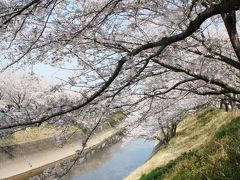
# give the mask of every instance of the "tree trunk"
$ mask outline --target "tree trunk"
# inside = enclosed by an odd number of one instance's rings
[[[222,17],[223,20],[228,33],[232,46],[239,61],[240,61],[240,41],[239,36],[236,25],[237,25],[236,20],[236,12],[234,11],[232,11],[228,13],[224,13],[223,12]],[[239,0],[238,1],[240,2]]]
[[[229,111],[229,107],[227,102],[223,103],[225,104],[225,111],[228,112]]]
[[[165,132],[163,127],[161,127],[162,133],[164,137],[164,141],[163,139],[165,145],[168,144],[169,140],[168,135],[169,134]]]

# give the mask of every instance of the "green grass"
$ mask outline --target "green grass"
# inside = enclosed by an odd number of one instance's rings
[[[153,170],[157,168],[162,167],[172,160],[176,159],[187,152],[191,151],[192,153],[196,149],[203,145],[208,143],[215,137],[216,133],[222,126],[231,122],[231,120],[236,118],[240,116],[240,111],[231,111],[227,112],[217,109],[208,109],[206,108],[196,113],[192,113],[187,115],[184,120],[180,122],[177,128],[177,135],[173,138],[172,138],[167,146],[163,147],[151,158],[142,165],[132,172],[129,176],[124,179],[129,180],[133,180],[140,179],[143,174],[147,174]]]
[[[32,141],[40,140],[45,138],[52,137],[56,135],[58,135],[62,132],[60,130],[56,130],[55,128],[48,124],[43,124],[42,126],[38,127],[29,127],[23,130],[17,131],[12,134],[9,135],[8,138],[4,139],[0,139],[0,146],[7,146],[11,145],[24,143]]]
[[[155,169],[149,173],[142,176],[140,180],[158,180],[163,179],[172,180],[203,180],[207,179],[216,180],[236,180],[240,179],[240,117],[232,119],[231,123],[224,125],[218,130],[210,141],[196,149],[183,154],[179,157],[171,161],[164,166]],[[200,114],[197,118],[205,123],[207,121],[207,117],[209,118],[216,115],[220,112],[218,111],[210,111]]]
[[[155,169],[150,173],[146,175],[145,173],[141,178],[141,180],[156,180],[160,179],[165,175],[163,174],[169,173],[176,164],[177,162],[177,160],[171,160],[166,166],[160,167]]]
[[[197,118],[199,124],[200,122],[202,126],[203,126],[209,122],[209,119],[211,119],[211,117],[215,116],[222,110],[218,109],[211,108],[203,110],[198,113],[196,118]]]
[[[57,129],[50,124],[46,123],[43,123],[40,127],[29,127],[23,130],[18,131],[11,134],[6,138],[4,139],[0,139],[0,146],[9,146],[11,145],[24,143],[28,142],[35,141],[51,137],[60,135],[63,130],[68,132],[83,131],[84,133],[85,127],[78,127],[74,125],[71,125],[66,128],[61,129]],[[107,118],[107,122],[112,126],[113,126],[119,123],[124,119],[125,115],[125,113],[124,113],[120,111],[112,113]]]
[[[229,124],[224,126],[217,132],[215,136],[217,140],[218,139],[221,139],[225,137],[229,137],[227,136],[231,137],[236,135],[240,135],[240,117],[238,117],[234,119]]]
[[[109,118],[108,116],[106,120],[109,124],[110,123],[111,126],[113,126],[121,122],[124,118],[126,116],[124,112],[120,111],[116,112],[114,112],[109,115]]]

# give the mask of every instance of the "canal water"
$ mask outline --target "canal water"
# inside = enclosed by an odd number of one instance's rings
[[[121,141],[116,144],[112,145],[112,146],[97,153],[92,156],[88,160],[77,166],[73,168],[69,174],[64,178],[71,180],[121,180],[125,177],[129,175],[129,173],[138,167],[146,161],[150,156],[154,146],[154,141],[146,141],[143,139],[137,139],[129,141],[128,143]]]

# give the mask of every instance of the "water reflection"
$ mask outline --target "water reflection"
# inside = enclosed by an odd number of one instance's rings
[[[136,139],[124,144],[122,141],[102,151],[97,153],[85,162],[73,168],[66,178],[66,179],[79,180],[96,180],[94,179],[101,180],[110,180],[114,179],[115,180],[122,179],[128,175],[132,171],[142,164],[150,155],[152,151],[154,145],[154,141],[146,141],[143,139]]]

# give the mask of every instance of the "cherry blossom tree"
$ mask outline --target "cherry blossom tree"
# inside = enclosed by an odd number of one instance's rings
[[[41,96],[39,95],[44,92],[44,89],[43,84],[39,82],[39,79],[35,76],[26,75],[19,73],[14,73],[7,71],[3,73],[2,73],[0,77],[0,81],[1,87],[0,87],[2,94],[2,101],[5,101],[5,103],[20,110],[20,109],[25,107],[28,106],[34,105],[36,100],[37,96]]]
[[[173,114],[177,114],[187,103],[190,109],[206,103],[198,99],[206,99],[211,101],[211,97],[217,97],[226,96],[237,102],[240,93],[239,82],[240,57],[239,24],[239,12],[240,4],[239,0],[149,0],[132,0],[128,1],[120,0],[83,1],[75,0],[41,0],[5,1],[0,1],[1,10],[0,14],[1,68],[2,73],[9,68],[22,68],[40,63],[44,63],[71,71],[71,76],[63,80],[64,85],[79,94],[75,99],[62,98],[40,105],[38,113],[31,109],[31,117],[22,115],[21,121],[6,121],[0,125],[0,129],[6,129],[32,125],[39,125],[44,122],[64,119],[75,114],[87,111],[91,114],[97,111],[102,112],[107,109],[102,105],[108,103],[109,110],[120,108],[134,110],[144,105],[151,109],[141,113],[145,120],[149,118],[158,119],[161,113],[166,113],[165,109]],[[188,97],[194,97],[197,105],[192,105],[193,100]],[[70,64],[72,68],[66,68],[65,64]],[[163,109],[157,113],[156,109]],[[174,101],[178,102],[175,108]]]
[[[70,124],[80,127],[87,127],[89,134],[86,140],[107,115],[114,111],[123,111],[129,114],[126,120],[132,132],[141,136],[156,137],[155,132],[162,131],[166,141],[175,134],[177,124],[187,112],[194,110],[206,105],[216,104],[216,100],[224,100],[225,104],[229,102],[233,105],[239,103],[240,85],[240,67],[239,12],[240,0],[93,0],[89,1],[81,0],[0,0],[0,26],[1,72],[3,73],[10,68],[21,69],[41,63],[57,67],[71,72],[67,78],[62,80],[62,85],[56,85],[50,90],[44,91],[44,96],[35,101],[36,107],[27,105],[21,113],[13,111],[1,114],[0,131],[36,125],[40,126],[44,122],[52,123],[58,126],[66,126]],[[16,101],[21,107],[24,103],[21,98]],[[2,84],[2,90],[8,89],[7,85]],[[14,87],[9,87],[8,92],[14,91]],[[171,128],[166,134],[167,128]],[[141,131],[137,128],[141,126]]]

